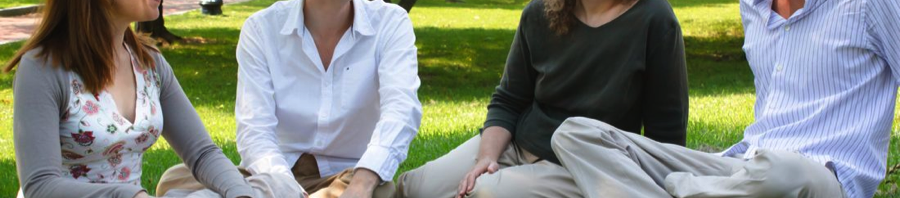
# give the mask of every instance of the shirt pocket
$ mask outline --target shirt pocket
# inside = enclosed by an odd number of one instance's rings
[[[374,62],[368,61],[356,61],[339,69],[342,74],[341,103],[343,109],[348,110],[368,108],[378,104],[379,98],[378,94],[377,67]]]

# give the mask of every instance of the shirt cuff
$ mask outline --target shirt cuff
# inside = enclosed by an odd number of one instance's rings
[[[369,146],[366,151],[362,156],[357,164],[355,168],[365,168],[373,171],[381,177],[382,182],[386,182],[391,181],[399,166],[400,162],[398,155],[390,152],[390,149],[384,147],[378,146]]]
[[[286,160],[279,156],[266,156],[264,157],[258,158],[247,166],[246,169],[251,175],[255,175],[263,173],[283,174],[294,178],[293,174],[290,169]]]

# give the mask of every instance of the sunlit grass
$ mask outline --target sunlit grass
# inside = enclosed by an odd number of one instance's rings
[[[21,6],[32,5],[40,3],[41,0],[0,0],[0,9],[7,8],[17,7]]]

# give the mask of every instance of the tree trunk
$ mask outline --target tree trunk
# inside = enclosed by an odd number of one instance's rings
[[[159,40],[166,43],[170,43],[182,41],[183,39],[182,37],[172,34],[165,26],[164,18],[163,13],[163,5],[161,0],[158,9],[160,13],[159,18],[153,21],[141,22],[137,23],[136,27],[136,31],[143,33],[150,33],[150,37]]]
[[[397,4],[399,5],[407,11],[408,14],[417,1],[418,0],[400,0]]]
[[[399,2],[397,4],[407,11],[407,13],[409,13],[414,5],[417,1],[418,0],[399,0]],[[389,3],[393,3],[392,0],[383,0],[384,2]]]

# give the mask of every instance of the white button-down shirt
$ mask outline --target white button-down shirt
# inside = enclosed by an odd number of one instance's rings
[[[405,160],[410,142],[416,134],[421,120],[421,105],[416,94],[420,81],[417,75],[417,50],[412,25],[407,13],[398,6],[380,1],[353,0],[354,14],[352,27],[344,33],[336,47],[330,66],[324,67],[312,37],[304,25],[303,0],[294,0],[276,3],[248,18],[242,29],[237,49],[237,58],[239,65],[236,105],[237,135],[237,148],[242,158],[241,165],[253,174],[271,172],[287,174],[302,153],[315,155],[321,176],[332,175],[350,167],[371,169],[385,181],[391,181],[401,162]]]
[[[724,155],[751,154],[760,148],[798,152],[835,170],[846,193],[851,197],[872,197],[879,184],[885,176],[888,147],[900,74],[900,3],[894,0],[807,0],[804,7],[786,20],[771,9],[772,0],[741,0],[741,13],[746,35],[744,49],[754,75],[757,98],[755,109],[755,121],[746,130],[742,141],[725,151]]]

